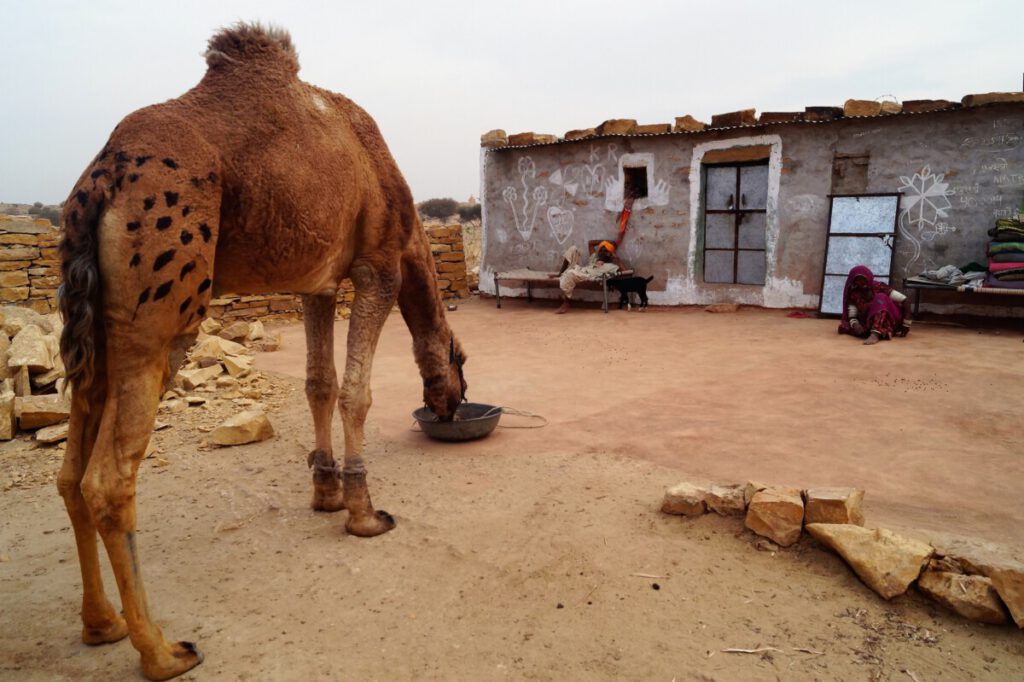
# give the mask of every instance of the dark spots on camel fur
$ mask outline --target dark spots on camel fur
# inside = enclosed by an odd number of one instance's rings
[[[176,249],[170,249],[159,254],[154,261],[153,272],[158,271],[164,267],[170,262],[172,261],[176,253]]]
[[[181,304],[179,307],[179,314],[183,314],[187,310],[190,305],[192,301],[192,297],[187,297]]]
[[[115,182],[115,186],[118,191],[119,191],[123,188],[122,187],[124,176],[120,175],[116,178]]]
[[[156,225],[157,230],[164,230],[168,228],[172,225],[172,218],[168,216],[162,216],[157,220]]]
[[[156,202],[155,196],[145,197],[143,204],[144,210],[148,211],[152,209]]]
[[[193,234],[186,230],[182,230],[180,236],[180,240],[183,245],[188,245],[193,239]]]
[[[195,269],[195,262],[189,262],[184,265],[181,269],[179,277],[179,281],[183,281],[186,276]]]
[[[217,174],[214,172],[210,172],[207,177],[208,180],[212,183],[216,183],[218,178]]]
[[[210,278],[206,278],[199,284],[197,291],[198,294],[201,294],[206,291],[210,287],[212,283]]]
[[[130,261],[129,266],[133,268],[138,266],[141,261],[141,256],[139,253],[135,253]]]
[[[134,320],[139,308],[142,304],[146,303],[149,299],[150,293],[150,288],[148,287],[140,293],[138,298],[136,307],[135,312],[133,315],[133,320]]]
[[[154,302],[162,299],[168,295],[171,289],[173,284],[173,280],[169,280],[159,285],[155,292],[153,296],[153,300]]]
[[[178,201],[179,197],[178,193],[170,191],[164,191],[164,196],[167,208],[170,208],[176,205]]]
[[[190,178],[190,182],[193,186],[197,188],[201,188],[205,184],[205,180],[197,177]]]
[[[199,230],[203,238],[204,242],[209,242],[212,237],[212,232],[209,226],[205,223],[200,223]]]
[[[135,163],[137,167],[140,167],[146,163],[152,156],[149,155],[145,156],[139,156],[135,158]]]
[[[102,176],[109,176],[110,172],[105,169],[99,169],[92,172],[89,176],[94,180]]]
[[[168,158],[164,158],[162,161],[164,165],[172,169],[178,169],[178,164],[172,159]]]
[[[196,309],[196,314],[200,317],[204,317],[206,312],[206,310],[205,306],[201,305]]]
[[[191,207],[187,205],[182,208],[182,217],[187,217],[191,211]]]
[[[131,221],[133,222],[128,222],[126,227],[128,231],[135,231],[141,228],[141,224],[139,221]]]
[[[81,206],[86,206],[88,199],[88,194],[83,190],[78,190],[75,195],[76,199]]]
[[[118,163],[126,163],[130,161],[130,156],[123,151],[119,151],[115,153],[115,161]]]
[[[133,173],[128,176],[129,182],[134,183],[139,179],[140,175],[136,173]]]

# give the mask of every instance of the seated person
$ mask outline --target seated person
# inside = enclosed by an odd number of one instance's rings
[[[558,275],[559,285],[562,292],[562,305],[556,310],[556,314],[563,314],[569,311],[573,293],[577,284],[584,281],[599,279],[602,275],[612,275],[619,271],[623,266],[615,254],[616,247],[611,241],[602,241],[591,255],[585,265],[581,265],[582,254],[576,246],[571,246],[565,252],[562,266]]]
[[[861,265],[851,269],[844,288],[842,319],[838,329],[840,334],[848,334],[865,339],[864,345],[872,345],[883,339],[889,339],[893,336],[906,336],[910,327],[910,316],[909,301],[905,295],[882,282],[876,282],[870,269]]]

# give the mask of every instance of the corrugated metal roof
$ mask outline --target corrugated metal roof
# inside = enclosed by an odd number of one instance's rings
[[[607,138],[619,138],[623,137],[636,138],[672,136],[701,135],[718,132],[790,125],[824,125],[847,121],[874,119],[885,119],[960,111],[966,111],[998,105],[1017,105],[1024,106],[1022,102],[994,102],[968,107],[958,104],[938,109],[911,112],[905,111],[873,115],[845,116],[841,115],[830,120],[797,120],[770,122],[761,122],[733,126],[707,127],[698,131],[675,131],[656,133],[611,134],[597,134],[568,140],[561,138],[551,142],[542,142],[524,145],[509,145],[485,148],[489,152],[497,152],[510,149],[522,149],[575,143]],[[802,116],[805,112],[792,112]]]

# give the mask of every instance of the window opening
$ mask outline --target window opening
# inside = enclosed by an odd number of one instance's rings
[[[755,162],[725,165],[704,165],[704,282],[709,283],[726,283],[764,285],[766,271],[766,217],[768,174],[767,162]]]
[[[631,197],[635,199],[644,198],[648,196],[647,168],[644,166],[639,167],[624,167],[624,197]]]

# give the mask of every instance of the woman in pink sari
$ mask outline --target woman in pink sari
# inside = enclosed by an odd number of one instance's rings
[[[906,296],[882,282],[876,282],[870,269],[860,264],[851,269],[844,288],[842,316],[838,331],[841,334],[848,334],[865,339],[864,345],[872,345],[883,339],[889,339],[895,336],[906,336],[910,327],[909,302]]]

